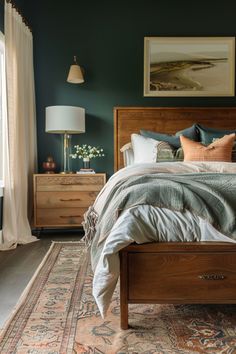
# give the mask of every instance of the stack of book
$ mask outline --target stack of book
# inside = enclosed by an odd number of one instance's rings
[[[80,174],[96,173],[95,172],[94,170],[90,168],[86,169],[85,168],[81,168],[80,170],[75,173]]]

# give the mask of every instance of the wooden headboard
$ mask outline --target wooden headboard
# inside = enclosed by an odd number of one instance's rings
[[[162,133],[174,134],[178,131],[188,127],[195,123],[199,123],[211,127],[226,129],[236,129],[236,107],[190,107],[186,108],[176,107],[116,107],[114,110],[114,167],[115,171],[116,171],[124,166],[123,155],[120,151],[120,148],[126,143],[130,142],[130,137],[132,133],[139,133],[140,129],[144,129],[161,132]]]

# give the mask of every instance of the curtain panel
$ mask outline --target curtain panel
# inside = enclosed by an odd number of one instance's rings
[[[6,99],[7,105],[4,133],[5,138],[4,149],[4,194],[3,217],[3,232],[2,243],[0,247],[2,250],[16,247],[17,244],[23,244],[37,240],[32,234],[29,219],[32,215],[32,176],[36,168],[37,155],[36,140],[36,125],[35,102],[34,74],[33,65],[33,42],[32,33],[23,21],[22,17],[16,10],[10,2],[5,2],[5,39],[6,61]]]

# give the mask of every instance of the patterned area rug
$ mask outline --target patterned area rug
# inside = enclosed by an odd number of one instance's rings
[[[183,305],[179,306],[167,305],[134,305],[130,306],[129,322],[131,327],[128,331],[119,330],[119,296],[118,287],[114,295],[108,316],[105,320],[101,319],[96,305],[91,294],[92,274],[88,258],[82,243],[54,243],[22,297],[14,313],[3,331],[0,343],[0,354],[71,354],[93,354],[134,354],[138,353],[147,354],[166,354],[215,353],[230,354],[236,353],[236,306],[230,305],[209,306],[195,305]]]

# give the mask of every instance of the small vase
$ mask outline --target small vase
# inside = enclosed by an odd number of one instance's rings
[[[48,174],[52,174],[55,173],[56,165],[56,163],[54,162],[52,157],[50,156],[48,156],[46,161],[42,163],[44,164],[43,165],[44,173]]]
[[[83,169],[90,169],[90,159],[88,158],[83,158]]]

